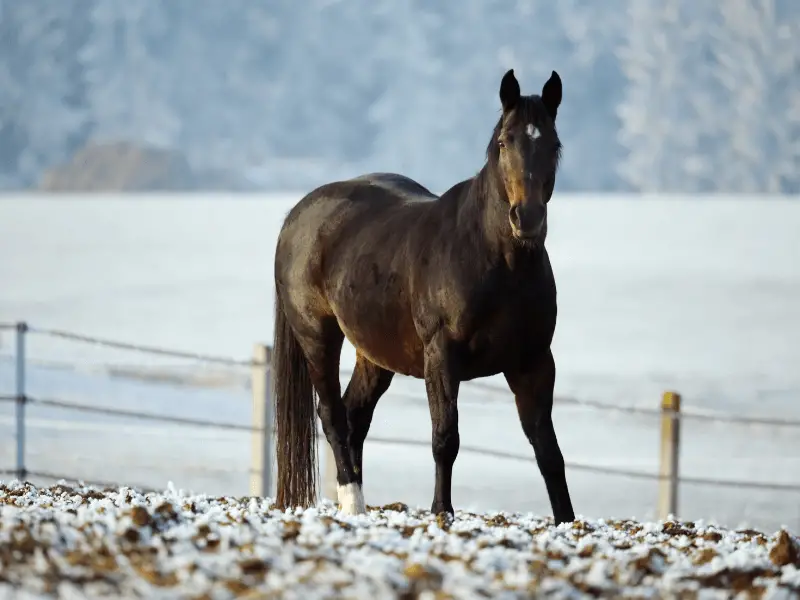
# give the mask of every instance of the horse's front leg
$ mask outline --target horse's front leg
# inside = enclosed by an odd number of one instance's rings
[[[434,497],[431,508],[432,513],[454,513],[451,496],[452,476],[453,466],[458,453],[460,442],[458,427],[457,399],[459,382],[454,373],[452,361],[448,358],[447,343],[440,334],[426,345],[425,354],[424,374],[432,423],[432,451],[436,468]]]
[[[566,480],[564,460],[556,436],[552,420],[553,392],[555,381],[555,362],[549,349],[545,354],[519,371],[505,373],[506,379],[514,395],[521,424],[525,435],[533,447],[540,472],[544,480],[556,524],[574,521],[575,517]]]

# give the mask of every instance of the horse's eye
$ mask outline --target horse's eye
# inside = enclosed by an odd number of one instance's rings
[[[498,139],[498,147],[502,149],[506,147],[505,142],[502,140]]]

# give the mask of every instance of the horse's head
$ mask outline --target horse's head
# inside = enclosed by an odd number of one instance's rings
[[[556,114],[562,98],[562,85],[559,75],[554,71],[543,87],[541,95],[521,96],[519,85],[511,68],[503,77],[499,92],[502,108],[502,114],[495,128],[489,147],[489,165],[495,172],[503,196],[508,205],[508,216],[514,238],[523,243],[537,243],[546,235],[547,223],[547,204],[552,196],[561,150],[561,145],[555,126]]]

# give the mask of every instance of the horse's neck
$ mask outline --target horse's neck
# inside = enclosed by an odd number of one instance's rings
[[[456,243],[473,247],[471,253],[477,262],[484,256],[487,268],[501,260],[513,271],[525,271],[530,265],[539,265],[542,248],[533,249],[524,247],[514,243],[508,216],[508,202],[504,200],[502,186],[493,180],[485,165],[480,173],[466,183],[462,190],[457,215],[457,229],[462,233]]]
[[[469,242],[479,246],[490,253],[505,252],[510,242],[510,226],[503,196],[504,192],[494,179],[486,166],[470,181],[463,191],[463,196],[459,207],[458,226],[461,231],[470,232]]]

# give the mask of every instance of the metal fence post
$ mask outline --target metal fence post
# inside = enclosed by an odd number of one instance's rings
[[[678,512],[678,487],[680,440],[680,410],[681,398],[679,393],[668,391],[662,395],[661,410],[661,426],[659,484],[658,507],[658,518],[662,520],[668,519],[670,515],[677,516]]]
[[[251,496],[268,497],[272,492],[272,442],[274,414],[274,397],[272,392],[271,375],[271,353],[270,348],[262,344],[256,344],[254,348],[251,379],[253,421],[253,430],[251,434],[251,461],[250,492]]]
[[[26,402],[25,361],[25,336],[28,328],[26,322],[17,322],[16,327],[16,399],[15,403],[16,415],[16,439],[17,443],[16,458],[16,478],[22,482],[27,478],[27,472],[25,464],[25,406]]]

